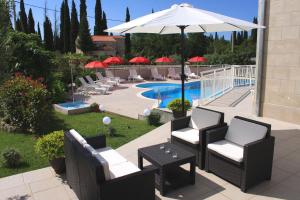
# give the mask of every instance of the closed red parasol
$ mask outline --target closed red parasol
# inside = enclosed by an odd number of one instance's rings
[[[85,65],[85,68],[90,69],[97,69],[102,68],[106,68],[109,66],[107,64],[99,61],[94,61],[92,62],[91,62]]]

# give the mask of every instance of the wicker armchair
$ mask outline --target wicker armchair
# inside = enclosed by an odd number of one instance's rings
[[[151,200],[155,199],[155,167],[150,167],[140,170],[112,149],[108,147],[106,147],[105,136],[99,136],[87,138],[85,139],[78,135],[74,137],[74,130],[65,132],[65,140],[66,174],[67,182],[76,194],[79,199],[84,200],[115,200],[124,199],[141,200],[139,199]],[[112,160],[107,163],[103,158],[105,157]],[[100,153],[104,151],[104,155]]]
[[[176,145],[180,146],[185,149],[195,154],[196,156],[196,163],[200,169],[204,169],[205,164],[206,146],[206,132],[211,129],[226,126],[224,122],[224,113],[219,112],[212,110],[206,109],[201,107],[197,107],[192,110],[191,116],[184,117],[179,119],[171,120],[171,142]]]
[[[207,132],[206,171],[212,172],[237,186],[244,192],[249,188],[265,180],[271,180],[274,146],[275,138],[270,135],[271,131],[271,125],[237,116],[232,119],[231,125],[211,130]]]

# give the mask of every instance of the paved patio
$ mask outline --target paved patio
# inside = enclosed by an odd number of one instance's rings
[[[255,200],[262,199],[300,199],[300,192],[299,188],[300,182],[300,126],[272,119],[264,118],[256,118],[251,115],[251,95],[235,107],[231,108],[209,107],[211,108],[225,112],[225,121],[229,122],[232,117],[237,114],[266,122],[272,124],[272,134],[276,137],[274,161],[273,166],[273,173],[271,181],[267,181],[251,189],[246,193],[241,192],[240,189],[214,175],[198,169],[196,171],[196,184],[193,186],[189,186],[172,192],[163,197],[157,192],[157,200],[163,200],[180,199],[184,200],[213,199],[229,199],[236,200],[251,199]],[[38,200],[64,200],[77,199],[72,190],[66,185],[64,177],[57,177],[50,167],[12,176],[0,179],[0,200],[15,200],[19,199]],[[170,135],[170,122],[117,149],[121,154],[129,160],[137,164],[137,149],[142,147],[167,141],[167,139]]]

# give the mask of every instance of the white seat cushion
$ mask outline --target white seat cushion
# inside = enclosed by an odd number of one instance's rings
[[[203,109],[195,108],[193,109],[192,110],[191,119],[189,125],[190,128],[196,129],[200,130],[201,129],[215,125],[217,125],[219,122],[222,114],[211,111]]]
[[[267,131],[267,127],[257,124],[242,120],[235,118],[233,118],[230,124],[226,134],[225,139],[241,146],[244,146],[249,143],[259,140],[263,139],[266,135]]]
[[[81,144],[83,145],[87,143],[85,139],[76,131],[73,129],[72,129],[69,131],[74,138]]]
[[[226,157],[238,162],[242,162],[243,160],[243,151],[244,151],[243,147],[226,140],[222,140],[217,142],[208,144],[207,147],[207,148],[216,152]]]
[[[96,149],[96,150],[98,153],[99,154],[108,162],[109,166],[110,166],[124,162],[127,162],[127,160],[115,150],[109,147],[105,147],[105,148]]]
[[[199,130],[198,130],[191,128],[183,128],[185,129],[181,129],[176,131],[172,131],[172,136],[174,136],[180,139],[184,140],[193,144],[199,144]]]
[[[111,179],[116,178],[130,174],[136,172],[140,171],[140,169],[130,162],[122,162],[124,163],[117,164],[109,167],[110,175]]]

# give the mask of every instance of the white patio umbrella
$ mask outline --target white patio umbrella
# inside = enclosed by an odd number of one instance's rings
[[[184,40],[185,33],[208,32],[242,31],[248,31],[259,28],[265,28],[256,24],[234,18],[229,17],[208,11],[200,9],[195,8],[191,5],[184,3],[179,5],[174,4],[171,8],[144,16],[123,24],[107,29],[106,32],[121,33],[121,34],[130,33],[145,33],[168,34],[181,34],[181,70],[182,92],[182,110],[184,114],[184,82],[186,78],[184,71]]]

